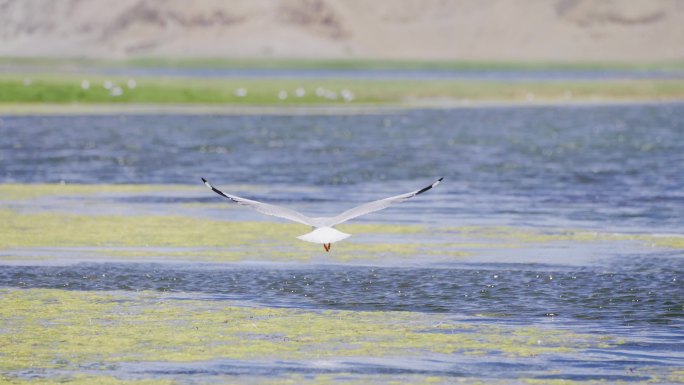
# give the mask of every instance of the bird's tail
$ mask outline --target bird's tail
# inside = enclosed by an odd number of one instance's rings
[[[309,242],[323,244],[328,244],[337,242],[347,238],[352,235],[350,234],[344,233],[333,228],[329,227],[322,227],[318,228],[311,232],[297,237],[298,239]]]

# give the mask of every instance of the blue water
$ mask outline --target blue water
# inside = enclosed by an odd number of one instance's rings
[[[672,325],[684,335],[683,281],[684,260],[661,255],[649,262],[629,260],[611,266],[568,267],[546,265],[479,264],[442,266],[429,268],[379,267],[341,267],[332,265],[301,267],[238,267],[215,265],[170,265],[159,264],[85,263],[74,266],[6,266],[0,272],[0,283],[4,286],[32,288],[63,288],[71,290],[150,290],[168,292],[201,294],[204,298],[246,300],[269,306],[284,306],[313,309],[389,311],[411,311],[467,315],[493,314],[522,323],[535,323],[546,317],[557,317],[564,322],[593,321],[605,327]]]
[[[138,77],[147,77],[216,78],[242,78],[315,79],[363,79],[386,80],[465,80],[519,82],[589,81],[655,79],[680,79],[684,77],[684,71],[663,69],[659,70],[582,69],[452,69],[357,69],[313,69],[291,68],[252,68],[164,67],[89,67],[71,65],[62,67],[0,65],[0,72],[60,72],[85,75],[104,75]]]
[[[373,217],[374,222],[408,224],[420,220],[440,228],[485,224],[555,229],[562,228],[654,235],[684,233],[684,104],[652,105],[446,109],[354,115],[215,115],[0,116],[0,182],[7,183],[171,184],[198,185],[202,175],[217,185],[249,185],[250,198],[296,207],[316,215],[317,207],[345,206],[408,191],[444,176],[444,183],[415,202]],[[309,264],[208,264],[108,262],[53,265],[42,263],[0,266],[0,287],[112,291],[154,290],[213,301],[238,300],[258,305],[315,309],[425,312],[464,317],[470,321],[531,326],[549,321],[570,331],[620,337],[627,342],[614,349],[591,349],[580,354],[513,360],[493,356],[490,363],[459,356],[435,369],[420,357],[390,366],[348,361],[339,370],[345,373],[417,373],[446,376],[515,379],[531,371],[557,370],[543,378],[568,378],[576,380],[637,381],[651,380],[654,368],[684,368],[684,254],[681,249],[646,249],[619,242],[608,258],[597,258],[598,249],[570,242],[562,243],[564,261],[548,257],[548,263],[523,263],[525,258],[507,258],[505,253],[535,256],[551,249],[506,249],[484,261],[427,262],[422,266],[388,262],[381,265]],[[319,373],[321,369],[288,362],[263,363],[217,362],[197,365],[166,364],[129,369],[159,376],[250,374]],[[205,196],[140,195],[116,197],[115,205],[135,207],[219,201],[207,190]],[[421,259],[421,254],[403,258]]]
[[[389,114],[329,116],[206,116],[177,115],[107,116],[40,116],[0,118],[0,182],[36,183],[41,182],[89,183],[196,184],[202,176],[219,186],[227,184],[320,187],[319,194],[272,194],[255,198],[286,201],[294,204],[338,199],[347,202],[412,190],[443,175],[446,179],[439,191],[448,197],[440,200],[438,216],[503,219],[511,222],[672,232],[684,231],[684,104],[667,104],[646,106],[503,108],[440,110],[416,110]]]

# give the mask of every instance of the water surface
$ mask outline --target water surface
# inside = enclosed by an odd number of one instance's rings
[[[684,106],[679,103],[648,106],[503,108],[407,111],[403,113],[354,116],[128,116],[4,117],[0,122],[0,181],[18,183],[161,183],[196,184],[202,175],[218,186],[243,184],[267,187],[273,191],[252,197],[273,202],[306,206],[310,210],[325,210],[336,205],[350,204],[414,189],[445,175],[445,183],[421,204],[434,206],[429,214],[448,225],[491,218],[498,223],[546,224],[671,232],[681,231],[684,226]],[[310,192],[278,193],[278,188],[302,187]],[[409,210],[404,221],[416,216]]]
[[[368,115],[321,116],[311,115],[230,116],[150,115],[0,117],[0,182],[21,184],[28,194],[33,183],[163,185],[168,189],[96,194],[54,193],[24,199],[14,196],[0,201],[8,219],[48,213],[42,220],[69,223],[104,217],[148,218],[177,216],[262,226],[271,219],[223,202],[199,183],[200,176],[245,197],[286,205],[313,215],[332,215],[355,204],[419,188],[444,175],[444,183],[428,193],[394,208],[360,219],[357,223],[399,225],[399,229],[356,234],[329,254],[305,244],[294,247],[280,236],[245,246],[224,245],[208,249],[188,246],[85,244],[28,245],[0,250],[0,299],[14,298],[16,291],[56,297],[45,306],[70,302],[79,293],[108,293],[133,307],[115,314],[157,313],[164,304],[175,304],[194,327],[222,327],[192,315],[224,311],[223,303],[253,309],[282,309],[330,318],[320,322],[336,322],[354,314],[387,324],[388,331],[408,317],[416,328],[411,335],[477,335],[475,347],[444,353],[414,347],[409,337],[393,357],[387,350],[367,350],[347,357],[344,343],[333,350],[322,348],[298,357],[258,355],[239,359],[225,354],[201,360],[140,360],[63,364],[61,374],[88,371],[128,379],[171,379],[186,383],[228,381],[271,383],[281,380],[315,382],[323,376],[332,382],[357,381],[371,383],[471,380],[499,383],[554,380],[681,383],[684,364],[684,251],[678,243],[684,229],[684,104],[653,105],[416,110]],[[21,371],[6,370],[13,378],[54,377],[61,373],[39,366]],[[264,335],[240,334],[248,341],[278,339],[296,345],[279,331]],[[236,261],[206,262],[200,255],[240,252]],[[363,337],[381,347],[389,346],[389,336],[378,333]],[[520,335],[530,335],[525,354],[512,353]],[[514,338],[497,349],[487,344],[500,334]],[[125,329],[125,318],[112,317],[110,326]],[[173,316],[151,321],[175,326]],[[194,329],[179,326],[179,333],[190,338]],[[153,240],[162,232],[142,228]]]

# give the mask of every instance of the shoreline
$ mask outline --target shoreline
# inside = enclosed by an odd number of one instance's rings
[[[596,100],[586,99],[576,100],[536,100],[532,101],[506,100],[477,101],[467,100],[419,100],[401,103],[342,105],[289,105],[285,106],[271,105],[200,104],[153,104],[131,103],[71,103],[67,104],[51,103],[0,103],[0,116],[57,115],[108,115],[115,114],[138,115],[171,115],[175,114],[186,115],[351,115],[397,113],[413,110],[479,109],[484,108],[530,108],[553,107],[584,107],[680,104],[684,103],[684,99],[665,99],[661,100],[647,99],[614,100],[602,99]]]

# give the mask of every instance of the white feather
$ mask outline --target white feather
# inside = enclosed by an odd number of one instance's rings
[[[338,231],[332,227],[336,225],[357,217],[363,215],[384,209],[395,203],[399,203],[427,191],[436,186],[444,179],[440,178],[430,185],[416,191],[366,203],[348,210],[334,217],[330,217],[312,218],[296,211],[286,208],[243,198],[233,195],[225,193],[209,184],[203,177],[202,179],[205,185],[216,193],[234,202],[251,207],[261,213],[290,220],[296,222],[314,227],[315,230],[307,234],[297,237],[302,240],[315,243],[335,243],[348,237],[351,235]]]
[[[314,243],[325,244],[334,243],[342,240],[348,238],[351,234],[344,233],[340,231],[330,227],[320,227],[311,232],[297,237],[299,239],[305,241]]]

